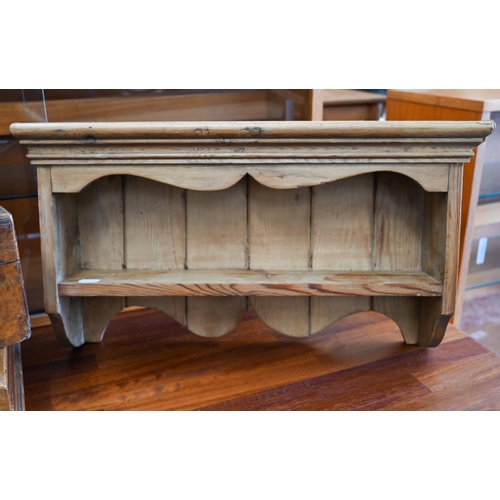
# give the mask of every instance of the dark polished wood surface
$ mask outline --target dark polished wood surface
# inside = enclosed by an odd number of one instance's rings
[[[372,312],[358,314],[344,319],[308,339],[292,339],[273,332],[250,311],[245,321],[233,332],[223,337],[212,339],[195,336],[162,313],[141,310],[123,313],[115,318],[109,326],[102,343],[70,348],[59,345],[50,327],[37,328],[22,346],[25,388],[26,410],[33,410],[500,410],[500,355],[488,349],[450,325],[443,343],[436,348],[426,349],[405,345],[395,324],[383,316]]]

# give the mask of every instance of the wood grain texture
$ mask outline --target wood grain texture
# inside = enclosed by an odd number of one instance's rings
[[[196,337],[161,313],[137,311],[118,316],[111,324],[102,343],[85,345],[75,349],[65,348],[56,342],[51,328],[36,329],[30,339],[23,343],[23,357],[26,405],[27,411],[60,410],[187,410],[252,411],[385,410],[499,410],[500,357],[450,325],[445,339],[436,350],[405,345],[395,324],[381,315],[365,313],[349,317],[308,339],[290,339],[274,333],[250,312],[232,334],[215,339]]]
[[[263,122],[253,121],[210,122],[145,122],[43,123],[13,123],[10,127],[11,134],[25,143],[42,144],[38,141],[48,140],[48,144],[57,144],[57,141],[82,141],[95,146],[94,140],[109,139],[198,139],[220,139],[253,138],[265,139],[280,138],[298,138],[303,139],[340,138],[344,141],[350,138],[379,139],[395,139],[414,138],[434,140],[458,138],[465,139],[481,140],[492,131],[495,125],[490,121],[479,122],[475,121],[465,122],[443,121],[438,124],[433,121],[418,121],[410,124],[396,121],[332,123],[312,122]]]
[[[125,268],[130,269],[156,269],[160,270],[175,269],[183,269],[185,265],[185,192],[180,189],[139,177],[131,176],[125,178],[124,195]]]
[[[250,180],[249,184],[248,205],[248,218],[250,269],[259,270],[265,269],[274,270],[309,270],[310,260],[309,250],[310,230],[310,190],[306,188],[290,190],[274,190],[260,185],[255,180]]]
[[[426,191],[448,191],[448,165],[415,163],[402,165],[395,163],[360,164],[352,165],[345,161],[339,163],[332,160],[319,163],[291,163],[288,159],[285,163],[278,161],[257,166],[244,163],[237,165],[228,163],[199,166],[187,166],[182,164],[133,167],[129,165],[109,166],[62,166],[52,168],[52,191],[58,193],[77,193],[93,181],[102,177],[114,175],[118,171],[123,174],[143,177],[181,188],[202,191],[219,191],[230,187],[235,184],[247,174],[265,186],[277,189],[290,189],[323,184],[367,173],[386,171],[400,173],[411,178],[420,184]]]
[[[125,268],[130,269],[152,269],[157,270],[184,269],[186,260],[185,237],[186,226],[185,207],[185,191],[177,188],[135,176],[129,176],[124,179],[124,196]],[[144,297],[136,296],[126,298],[125,305],[148,307],[162,311],[183,325],[186,325],[186,299],[182,297]]]
[[[0,411],[25,411],[24,391],[20,342],[0,349]]]
[[[496,89],[428,89],[424,90],[389,90],[387,94],[387,120],[480,120],[491,119],[494,113],[500,111],[500,91]],[[475,151],[475,155],[469,162],[464,165],[463,178],[459,262],[459,273],[454,321],[460,326],[463,302],[465,294],[474,229],[474,224],[478,197],[480,189],[483,168],[487,155],[487,151],[494,151],[494,142],[489,144],[481,144]],[[491,136],[492,141],[496,136]]]
[[[391,176],[384,173],[378,173],[376,177],[376,193],[375,200],[373,269],[378,270],[421,270],[421,242],[423,201],[423,193],[420,187],[406,177],[400,176]]]
[[[20,262],[13,262],[5,265],[0,265],[0,348],[20,342],[29,337],[31,333],[31,329],[22,273]]]
[[[22,341],[30,336],[31,329],[26,296],[13,218],[11,214],[0,206],[0,348],[15,344]]]
[[[245,178],[230,188],[222,191],[210,192],[187,191],[186,200],[186,266],[189,270],[206,269],[246,269],[248,265],[247,236],[247,183]],[[242,321],[247,309],[247,297],[188,297],[186,306],[188,328],[199,335],[211,337],[221,336],[231,331]]]
[[[20,259],[14,223],[12,215],[0,206],[0,266],[21,260]]]
[[[78,194],[78,207],[81,254],[81,268],[86,269],[121,269],[124,265],[124,234],[123,211],[123,195],[122,178],[118,175],[97,180],[93,185]]]
[[[249,182],[248,207],[249,268],[255,270],[269,269],[274,270],[308,270],[310,266],[310,188],[305,188],[290,190],[275,190],[262,186],[252,179]],[[277,331],[296,337],[302,337],[310,335],[309,322],[309,297],[251,297],[251,304],[261,319],[268,325]]]
[[[321,329],[334,319],[367,309],[373,296],[372,306],[391,316],[401,327],[407,342],[434,345],[452,308],[456,259],[459,185],[455,167],[470,158],[472,151],[494,127],[493,122],[346,123],[308,122],[103,123],[33,126],[14,125],[11,130],[24,140],[34,165],[52,165],[47,180],[67,194],[79,189],[68,174],[81,172],[86,187],[76,195],[78,212],[80,270],[56,278],[57,314],[64,308],[58,297],[74,297],[65,304],[81,304],[84,330],[95,324],[96,332],[85,331],[85,338],[96,341],[102,337],[102,324],[124,305],[141,301],[154,307],[168,308],[157,296],[187,296],[184,322],[181,301],[174,309],[178,320],[208,336],[220,336],[241,321],[249,295],[257,314],[277,330],[301,337],[312,333],[311,325]],[[170,192],[177,193],[187,187],[184,213],[181,200],[175,213],[177,227],[173,251],[186,257],[173,265],[165,263],[173,256],[154,253],[159,246],[165,251],[162,218]],[[421,305],[428,303],[433,315],[427,322],[432,331],[422,334]],[[95,322],[88,319],[95,296],[103,297]],[[436,215],[446,235],[445,245],[438,227],[429,222]],[[143,178],[124,185],[122,175],[135,175]],[[450,192],[446,211],[441,193]],[[319,316],[311,320],[311,305]],[[176,187],[166,187],[174,176]],[[426,296],[444,300],[421,301]],[[62,260],[54,264],[60,274]],[[186,241],[182,247],[182,225]],[[429,243],[435,235],[440,243]],[[335,180],[339,185],[322,185]]]
[[[426,89],[404,90],[390,89],[387,93],[388,103],[394,100],[400,100],[413,103],[431,106],[435,109],[442,108],[458,109],[462,112],[465,110],[474,112],[492,111],[496,111],[500,109],[500,89]]]
[[[113,271],[105,270],[91,270],[78,272],[60,281],[58,287],[60,296],[155,296],[170,295],[191,296],[210,295],[214,296],[235,295],[289,296],[304,295],[313,296],[346,295],[354,294],[363,296],[381,295],[434,296],[442,294],[442,284],[434,278],[422,272],[386,271],[321,271],[232,270],[219,269],[215,270],[180,270],[176,271],[128,270]]]
[[[187,191],[186,214],[187,219],[186,228],[187,255],[186,265],[187,269],[246,269],[248,265],[247,242],[247,183],[245,178],[235,185],[222,191],[205,192]]]
[[[332,269],[332,263],[338,270],[369,270],[373,268],[372,258],[373,236],[374,226],[373,222],[374,206],[374,177],[370,173],[316,187],[312,191],[311,236],[312,270]]]

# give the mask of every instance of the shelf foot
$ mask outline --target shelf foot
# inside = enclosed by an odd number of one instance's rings
[[[452,315],[442,314],[442,297],[374,297],[373,300],[372,310],[388,317],[394,321],[400,329],[406,344],[411,345],[418,345],[422,347],[435,347],[441,343]]]

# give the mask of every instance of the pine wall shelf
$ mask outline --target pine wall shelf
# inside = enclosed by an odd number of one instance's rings
[[[31,163],[37,166],[45,308],[61,341],[74,346],[100,341],[111,318],[125,307],[136,305],[160,309],[197,334],[214,338],[232,331],[244,317],[249,304],[269,327],[293,337],[305,337],[352,313],[371,310],[387,315],[399,325],[406,343],[432,347],[440,344],[455,306],[460,224],[460,204],[463,164],[471,159],[472,151],[494,128],[494,122],[379,122],[173,122],[12,124],[10,132],[28,148]]]

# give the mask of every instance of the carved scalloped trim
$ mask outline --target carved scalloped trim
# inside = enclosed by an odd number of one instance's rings
[[[282,327],[276,315],[268,315],[266,310],[261,310],[258,306],[253,308],[256,316],[267,326],[273,330],[284,335],[295,338],[302,338],[319,333],[341,320],[353,315],[368,311],[373,311],[386,317],[395,323],[401,332],[406,344],[417,344],[423,347],[435,347],[442,341],[451,316],[439,314],[440,301],[435,299],[436,307],[431,317],[425,319],[425,325],[419,325],[418,312],[416,317],[404,319],[401,315],[401,309],[394,307],[385,308],[375,305],[368,307],[361,305],[355,306],[341,314],[333,313],[332,318],[313,331],[304,331],[301,325],[288,330]],[[145,306],[146,308],[156,310],[166,315],[194,334],[203,337],[218,337],[229,334],[237,328],[240,323],[244,321],[247,308],[232,308],[230,317],[225,319],[225,329],[211,332],[205,327],[201,330],[191,329],[180,321],[169,312],[162,308],[153,306]],[[101,317],[99,325],[99,333],[102,337],[111,322],[123,309],[119,310],[115,308],[109,310],[109,320]],[[419,298],[415,297],[412,305],[417,311],[420,305]],[[424,338],[417,334],[423,328],[427,333]],[[281,299],[286,301],[287,297],[273,297],[272,300]],[[53,326],[56,318],[52,315]],[[310,310],[307,303],[308,315]],[[256,301],[252,300],[254,306]],[[305,299],[301,297],[296,299]]]
[[[395,172],[413,179],[425,190],[431,192],[446,192],[448,188],[448,179],[449,165],[438,165],[420,164],[399,166],[390,164],[364,165],[309,165],[226,166],[193,166],[179,165],[139,168],[132,166],[110,167],[90,167],[83,169],[79,167],[52,167],[52,192],[57,193],[77,193],[99,178],[114,175],[132,175],[145,178],[184,189],[199,191],[216,191],[230,188],[246,175],[250,175],[259,183],[267,187],[277,189],[291,189],[315,186],[366,173],[381,172]]]

